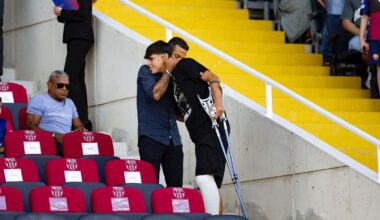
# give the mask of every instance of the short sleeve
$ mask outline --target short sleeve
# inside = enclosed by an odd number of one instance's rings
[[[68,98],[69,99],[65,99],[68,101],[68,105],[69,104],[72,111],[72,119],[78,118],[79,117],[76,106],[75,105],[72,100]]]
[[[182,60],[178,63],[178,68],[182,69],[182,72],[187,74],[190,78],[195,79],[199,79],[204,72],[208,70],[208,69],[201,64],[195,60],[191,58],[187,58]]]
[[[351,21],[353,21],[354,15],[353,17],[354,11],[354,10],[351,6],[351,1],[345,1],[345,3],[341,17],[342,20],[347,19]]]
[[[140,69],[138,75],[138,80],[142,87],[147,97],[154,99],[153,92],[154,87],[156,82],[156,80],[154,76],[146,65],[143,65]]]
[[[36,95],[38,96],[33,97],[29,103],[28,104],[27,109],[27,113],[29,113],[35,115],[42,116],[43,114],[43,100],[41,95]]]

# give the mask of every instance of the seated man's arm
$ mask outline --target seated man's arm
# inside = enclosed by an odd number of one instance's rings
[[[360,28],[358,28],[354,23],[353,24],[351,20],[347,19],[343,19],[342,24],[343,28],[347,31],[354,35],[355,35],[359,36],[360,34]]]
[[[87,131],[87,130],[82,123],[79,117],[77,117],[72,120],[72,124],[74,131]]]
[[[216,108],[217,112],[215,117],[218,118],[225,112],[222,101],[222,92],[220,84],[220,80],[218,76],[211,72],[212,71],[207,70],[201,75],[201,79],[204,81],[208,82],[211,89],[214,99],[214,104]]]
[[[43,130],[39,128],[39,124],[41,120],[41,116],[32,114],[31,113],[27,113],[26,116],[26,128],[29,130]]]

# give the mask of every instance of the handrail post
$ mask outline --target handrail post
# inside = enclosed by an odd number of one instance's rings
[[[167,43],[171,38],[172,40],[172,33],[171,29],[170,29],[166,27],[165,29],[166,35],[166,39]]]
[[[265,84],[266,94],[266,115],[267,117],[271,117],[273,113],[272,104],[272,86],[267,83]]]
[[[248,7],[248,0],[243,0],[243,9],[247,9]]]

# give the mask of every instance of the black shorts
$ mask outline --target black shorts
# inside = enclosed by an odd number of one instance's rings
[[[221,187],[223,180],[225,170],[226,162],[223,152],[216,134],[214,130],[210,128],[210,130],[206,132],[202,137],[198,138],[197,143],[195,143],[196,165],[196,171],[195,176],[203,175],[213,175],[218,188],[222,188]],[[219,129],[225,149],[228,147],[227,141],[224,134],[225,134],[223,126],[222,125]]]

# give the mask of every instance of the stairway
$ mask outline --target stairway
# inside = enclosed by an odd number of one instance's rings
[[[235,58],[268,76],[308,99],[372,135],[380,139],[380,115],[378,111],[380,104],[379,100],[370,99],[369,91],[361,89],[360,77],[348,77],[330,76],[328,67],[321,67],[322,55],[306,54],[304,45],[285,44],[285,36],[283,32],[272,31],[272,21],[248,20],[248,11],[236,8],[236,0],[133,0],[133,2],[190,33]],[[273,107],[274,112],[301,127],[371,169],[377,171],[376,147],[312,111],[283,94],[274,89],[273,94]],[[219,76],[225,84],[265,107],[265,85],[260,81],[193,44],[189,42],[190,48],[189,57],[195,58]],[[98,0],[94,7],[98,10],[140,34],[153,41],[165,38],[165,29],[158,24],[132,10],[117,0]]]

